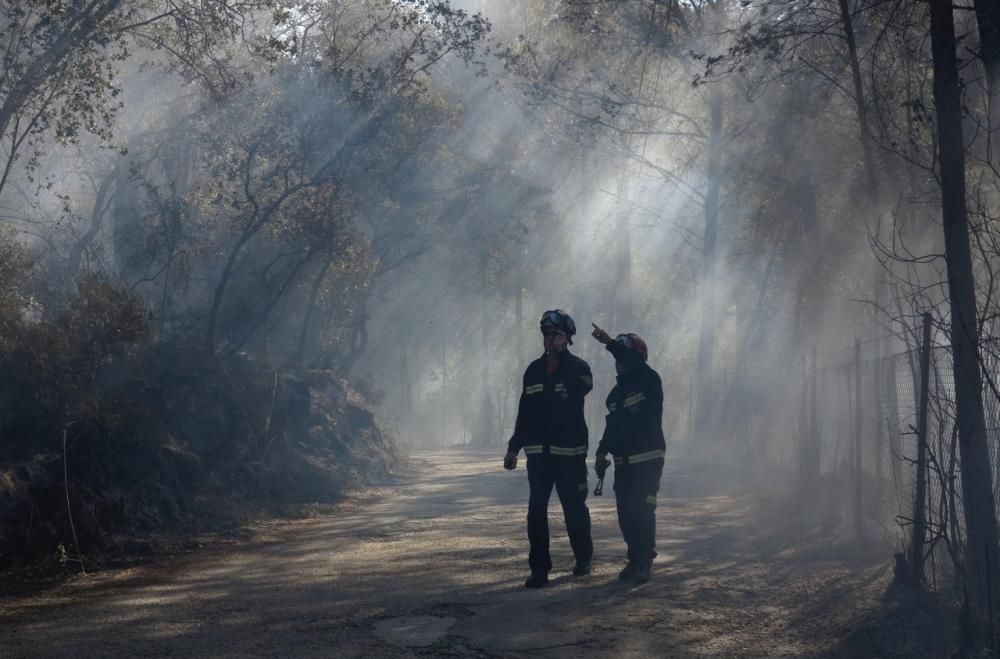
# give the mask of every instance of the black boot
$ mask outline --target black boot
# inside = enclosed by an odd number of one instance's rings
[[[635,572],[636,568],[636,563],[629,561],[625,567],[620,571],[619,576],[620,581],[627,581],[631,580]]]
[[[638,562],[631,576],[631,582],[638,584],[644,584],[651,580],[651,574],[652,560]]]
[[[544,586],[548,583],[548,579],[547,572],[532,572],[525,582],[524,586],[527,588],[540,588]]]
[[[571,573],[575,576],[582,576],[589,575],[591,571],[591,560],[585,561],[577,561]]]

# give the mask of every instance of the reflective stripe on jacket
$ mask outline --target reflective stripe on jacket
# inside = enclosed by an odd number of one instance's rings
[[[514,432],[508,445],[508,450],[515,453],[523,448],[527,456],[544,454],[567,457],[586,456],[588,449],[588,432],[584,416],[584,398],[592,389],[593,385],[590,367],[585,361],[565,351],[558,353],[558,368],[551,374],[547,373],[544,355],[530,363],[523,376],[523,385]]]
[[[662,428],[663,396],[662,382],[659,375],[634,351],[615,342],[611,342],[605,346],[626,369],[618,378],[606,401],[608,411],[604,433],[598,447],[598,453],[610,453],[615,456],[615,466],[634,464],[665,457],[665,442]]]

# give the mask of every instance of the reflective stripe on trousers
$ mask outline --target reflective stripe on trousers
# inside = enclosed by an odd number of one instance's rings
[[[660,458],[665,458],[665,450],[655,450],[628,456],[614,457],[615,465],[632,464],[636,464]]]
[[[572,550],[577,562],[585,563],[590,561],[593,551],[590,514],[586,502],[588,492],[586,459],[583,455],[572,459],[544,455],[530,459],[527,467],[530,489],[528,512],[529,566],[533,572],[549,572],[552,567],[549,545],[548,504],[554,486],[556,490],[562,507]]]
[[[586,456],[587,452],[587,446],[583,445],[575,447],[570,447],[548,446],[548,452],[545,445],[527,445],[523,447],[524,455],[539,455],[547,453],[551,455],[565,457]]]

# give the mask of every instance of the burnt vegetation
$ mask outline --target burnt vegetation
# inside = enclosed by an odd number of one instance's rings
[[[0,13],[4,58],[0,119],[5,169],[0,184],[3,213],[0,463],[0,570],[60,560],[73,572],[127,545],[130,536],[167,529],[193,530],[240,518],[262,507],[338,499],[348,487],[385,478],[398,461],[395,438],[381,431],[373,410],[381,395],[351,368],[365,348],[365,306],[375,280],[421,254],[424,240],[396,198],[432,205],[431,181],[413,182],[413,168],[451,156],[430,137],[453,122],[454,110],[429,83],[430,70],[445,58],[473,69],[490,25],[482,18],[437,2],[309,3],[286,6],[266,1],[240,3],[8,2]]]
[[[898,586],[947,604],[961,623],[963,651],[999,647],[1000,553],[997,537],[1000,416],[997,364],[998,184],[996,114],[1000,11],[992,2],[821,0],[240,1],[11,1],[0,13],[0,569],[56,559],[72,572],[135,533],[241,514],[235,500],[251,506],[332,500],[353,483],[377,479],[394,468],[398,446],[503,445],[511,431],[521,372],[537,348],[536,313],[558,305],[579,323],[641,333],[664,380],[667,453],[705,463],[745,486],[783,487],[806,523],[896,564]],[[583,338],[572,348],[594,365],[604,358]],[[593,438],[604,422],[598,404],[586,408]],[[596,399],[603,397],[614,375],[595,370]]]

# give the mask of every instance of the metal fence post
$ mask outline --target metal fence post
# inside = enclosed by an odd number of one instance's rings
[[[923,316],[923,333],[920,357],[920,383],[917,436],[916,484],[913,515],[911,553],[910,560],[915,581],[919,585],[924,584],[923,564],[926,518],[926,479],[927,423],[929,395],[930,349],[931,315],[926,312]]]
[[[695,398],[694,387],[694,376],[692,375],[689,380],[688,418],[687,416],[688,444],[689,447],[693,446],[694,442],[694,402]]]
[[[811,479],[817,479],[820,473],[820,437],[818,417],[818,364],[817,347],[813,346],[811,352],[811,362],[812,368],[811,372],[809,398],[809,421],[810,427],[809,474]]]
[[[878,339],[875,344],[876,352],[873,389],[874,395],[873,399],[875,424],[874,429],[874,466],[876,491],[871,499],[870,509],[875,516],[881,512],[881,507],[884,500],[884,438],[882,396],[883,391],[884,367],[882,349],[882,340]]]
[[[861,470],[862,466],[861,454],[862,422],[861,361],[861,340],[856,337],[855,342],[854,374],[855,416],[853,450],[853,514],[857,541],[863,541],[864,537],[862,514],[863,487]]]
[[[800,399],[799,422],[799,485],[802,492],[806,491],[810,481],[808,477],[810,444],[810,432],[808,414],[809,397],[807,356],[803,353],[801,366],[802,376],[802,386]]]

